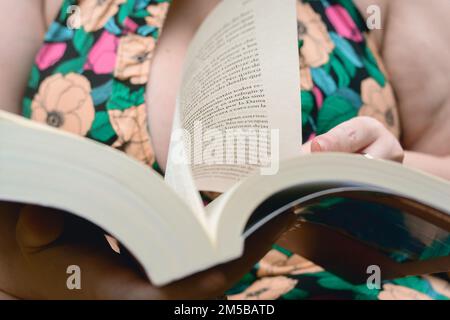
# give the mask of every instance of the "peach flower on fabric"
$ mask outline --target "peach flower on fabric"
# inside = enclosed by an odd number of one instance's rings
[[[310,68],[306,66],[301,66],[300,69],[300,75],[301,89],[309,91],[313,89],[314,85]]]
[[[295,254],[289,257],[286,255],[276,250],[271,250],[259,263],[259,268],[257,272],[258,277],[272,276],[285,275],[295,275],[307,273],[314,273],[323,271],[322,268],[303,258]]]
[[[146,23],[151,26],[157,27],[157,28],[161,29],[163,25],[165,19],[169,8],[169,3],[165,2],[164,3],[152,4],[150,4],[147,8],[147,10],[150,14],[150,16],[146,17]]]
[[[440,294],[449,298],[450,300],[450,283],[442,279],[435,277],[427,275],[422,277],[429,282],[434,291],[435,291]]]
[[[398,139],[400,135],[400,125],[398,112],[396,108],[396,102],[392,88],[388,82],[382,87],[372,78],[368,78],[363,81],[361,85],[361,96],[363,101],[363,105],[359,112],[359,116],[369,116],[375,118],[385,125],[387,129],[391,131]]]
[[[334,44],[329,36],[327,29],[319,14],[316,13],[309,4],[298,1],[297,4],[298,32],[299,39],[303,40],[303,45],[300,51],[302,61],[306,66],[313,67],[318,67],[326,64],[329,60],[329,56],[334,48]]]
[[[378,298],[380,300],[432,300],[430,297],[424,294],[413,289],[402,286],[391,284],[383,284],[383,290],[379,293]]]
[[[81,24],[87,32],[91,32],[96,31],[102,28],[106,24],[109,19],[117,14],[120,5],[126,2],[126,0],[80,0],[79,3],[80,10]]]
[[[66,74],[68,75],[56,74],[45,79],[40,86],[38,91],[33,100],[31,106],[31,119],[38,122],[45,123],[51,126],[62,129],[69,132],[84,136],[90,128],[95,117],[95,111],[93,101],[91,97],[91,86],[88,80],[84,76],[73,73]]]
[[[155,46],[155,39],[152,37],[143,37],[138,35],[130,34],[120,38],[114,74],[115,77],[121,80],[130,80],[131,83],[137,85],[144,84],[148,81],[151,62]]]
[[[274,300],[287,293],[293,289],[296,285],[298,281],[296,280],[281,276],[271,277],[264,278],[255,282],[250,286],[243,292],[239,294],[228,296],[228,300]]]
[[[124,151],[127,154],[140,161],[149,165],[153,164],[155,160],[154,153],[151,146],[151,142],[147,127],[146,109],[145,104],[136,107],[132,107],[125,110],[108,110],[111,124],[116,133],[118,138],[112,146]]]

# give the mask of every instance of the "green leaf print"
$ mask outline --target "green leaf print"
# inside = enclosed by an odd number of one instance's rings
[[[330,55],[330,59],[339,59],[340,60],[343,66],[349,75],[349,76],[353,78],[356,74],[357,67],[339,50],[334,50],[332,54]]]
[[[237,283],[230,289],[226,292],[226,295],[233,295],[241,293],[247,289],[251,284],[257,280],[256,276],[253,274],[249,272],[241,278],[241,280]]]
[[[374,78],[381,87],[384,87],[386,83],[386,79],[385,76],[380,69],[375,58],[370,50],[370,48],[366,46],[365,52],[367,56],[363,58],[363,63],[367,70],[370,76]]]
[[[306,299],[309,295],[310,294],[306,291],[298,288],[294,288],[287,293],[283,295],[282,294],[282,299],[287,300],[299,300]]]
[[[119,23],[123,25],[124,22],[127,17],[130,16],[133,11],[133,9],[135,4],[135,0],[128,0],[128,1],[120,6],[120,8],[117,17]]]
[[[145,102],[145,86],[137,90],[133,91],[123,83],[118,81],[113,81],[113,87],[111,96],[106,106],[108,110],[124,110],[134,106],[139,106]]]
[[[429,282],[425,278],[414,276],[410,276],[412,277],[407,277],[398,279],[391,281],[391,283],[418,291],[429,296],[430,298],[440,300],[450,300],[447,296],[442,295],[434,290]]]
[[[60,21],[63,22],[67,20],[69,12],[68,9],[70,6],[75,4],[75,1],[73,0],[65,0],[62,5],[61,8],[59,18]]]
[[[271,247],[275,250],[276,250],[285,255],[288,257],[290,257],[294,254],[293,253],[286,249],[276,244],[275,244]]]
[[[359,110],[361,107],[363,103],[360,95],[350,88],[348,87],[343,87],[345,88],[340,88],[333,94],[336,96],[341,97],[346,100],[350,102],[355,109]]]
[[[311,91],[302,90],[301,93],[301,102],[302,122],[302,126],[305,126],[308,121],[308,119],[314,109],[315,104],[315,100],[313,95]]]
[[[318,114],[317,123],[317,134],[319,135],[325,133],[336,126],[345,121],[349,120],[357,115],[357,109],[353,107],[352,103],[346,99],[340,96],[332,95],[326,98],[322,107]]]
[[[77,58],[69,60],[63,63],[55,69],[54,74],[59,73],[63,75],[73,72],[77,73],[81,73],[86,60],[86,56],[82,56]]]
[[[40,76],[40,74],[39,70],[36,65],[33,65],[30,77],[28,84],[28,87],[36,90],[39,84]]]
[[[23,99],[22,110],[22,115],[26,118],[31,118],[31,108],[32,100],[30,98],[26,97]]]
[[[94,121],[91,129],[88,134],[88,138],[89,137],[100,142],[106,142],[115,136],[115,132],[111,125],[108,113],[104,111],[101,111],[96,113]]]
[[[144,18],[150,15],[148,11],[146,9],[142,9],[140,10],[139,10],[131,14],[131,17],[138,18]]]
[[[448,239],[435,239],[432,244],[425,249],[422,253],[420,257],[420,260],[426,260],[438,257],[444,257],[449,255],[450,253],[450,236],[446,238]]]
[[[331,55],[330,58],[330,64],[332,69],[336,75],[337,77],[337,84],[339,88],[343,88],[349,86],[351,80],[350,76],[345,68],[339,60],[333,55]]]
[[[78,53],[82,56],[86,56],[92,47],[94,43],[94,36],[90,33],[86,33],[83,27],[76,31],[73,40],[73,44]]]
[[[378,289],[369,289],[367,285],[365,284],[358,285],[354,285],[328,272],[323,272],[318,280],[318,284],[323,287],[328,289],[337,290],[353,291],[357,296],[363,297],[366,299],[372,296],[374,299],[378,295],[379,291]]]

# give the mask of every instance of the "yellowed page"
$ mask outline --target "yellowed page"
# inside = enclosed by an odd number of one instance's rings
[[[252,0],[227,0],[220,3],[204,22],[191,43],[185,63],[182,85],[180,89],[178,103],[181,128],[184,132],[187,160],[195,183],[199,190],[225,192],[238,181],[253,173],[271,175],[278,171],[279,161],[299,155],[301,143],[301,123],[299,62],[298,56],[295,0],[279,0],[276,5],[268,1]],[[177,175],[172,162],[169,156],[168,170]],[[179,132],[174,134],[180,136]]]

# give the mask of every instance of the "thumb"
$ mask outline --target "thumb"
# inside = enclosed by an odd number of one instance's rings
[[[25,206],[21,211],[16,227],[16,235],[17,241],[21,249],[30,252],[35,252],[50,245],[60,237],[64,229],[64,219],[62,214],[56,210],[42,207],[32,206]]]

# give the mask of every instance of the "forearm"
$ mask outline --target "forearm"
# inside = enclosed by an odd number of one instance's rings
[[[22,99],[33,61],[36,54],[42,42],[44,31],[44,23],[42,13],[42,1],[32,0],[2,0],[0,3],[0,103],[0,109],[16,113],[20,112]]]
[[[438,176],[445,179],[450,180],[450,156],[446,156],[442,157],[430,155],[422,153],[410,151],[405,151],[404,165],[422,170],[433,175]]]

